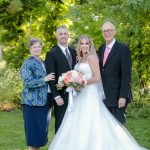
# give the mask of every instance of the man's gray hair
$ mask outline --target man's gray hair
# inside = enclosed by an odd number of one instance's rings
[[[102,25],[102,29],[104,25],[109,24],[115,31],[116,29],[116,28],[114,24],[110,21],[108,21],[104,22],[104,24]]]
[[[66,29],[68,31],[67,27],[68,26],[62,25],[58,27],[57,26],[56,33],[57,35],[58,30],[61,29]]]

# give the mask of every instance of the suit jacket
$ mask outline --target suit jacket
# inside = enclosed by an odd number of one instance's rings
[[[52,72],[56,73],[55,74],[55,80],[49,82],[49,83],[53,97],[55,98],[56,96],[60,96],[64,98],[64,95],[66,98],[68,94],[66,93],[64,89],[62,90],[57,90],[56,87],[57,82],[58,84],[58,79],[62,74],[63,73],[67,72],[68,71],[72,69],[70,67],[68,61],[66,57],[63,53],[59,46],[55,46],[57,47],[51,48],[53,49],[48,52],[47,51],[45,62],[46,66],[46,70],[48,74]],[[72,67],[73,69],[76,61],[76,53],[74,49],[72,49],[69,47],[70,54],[72,55]],[[64,94],[65,93],[67,94]]]
[[[129,102],[131,101],[131,90],[130,86],[131,76],[131,70],[132,66],[131,61],[130,51],[128,47],[128,46],[117,41],[116,41],[113,46],[106,61],[104,67],[103,64],[103,60],[106,44],[101,45],[98,51],[98,55],[99,59],[102,80],[105,94],[106,98],[103,102],[107,105],[105,106],[118,106],[118,102],[119,98],[126,98],[128,103]]]
[[[46,104],[47,100],[48,83],[43,80],[46,75],[47,75],[46,71],[42,66],[41,62],[34,57],[32,56],[24,62],[21,67],[20,71],[21,79],[22,77],[24,87],[22,93],[22,104],[24,104],[32,106],[42,106]]]

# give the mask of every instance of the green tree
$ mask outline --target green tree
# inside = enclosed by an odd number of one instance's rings
[[[17,69],[19,68],[22,63],[22,62],[28,55],[29,54],[27,44],[30,38],[33,37],[38,37],[42,38],[44,44],[44,51],[47,51],[48,49],[56,44],[55,33],[56,27],[62,23],[64,24],[68,24],[68,20],[63,18],[63,14],[67,11],[68,7],[68,5],[64,5],[64,2],[61,0],[29,0],[31,1],[25,0],[1,0],[0,5],[0,25],[1,23],[0,30],[1,36],[0,41],[1,39],[0,43],[4,43],[5,47],[4,52],[4,57],[8,64]]]

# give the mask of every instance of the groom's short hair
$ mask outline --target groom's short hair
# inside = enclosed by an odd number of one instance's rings
[[[66,29],[68,32],[68,30],[67,26],[63,25],[59,26],[58,26],[56,30],[56,35],[58,31],[60,29]]]

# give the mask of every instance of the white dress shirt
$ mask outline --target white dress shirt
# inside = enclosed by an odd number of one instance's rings
[[[112,42],[107,45],[109,48],[109,54],[116,40],[115,37]]]

